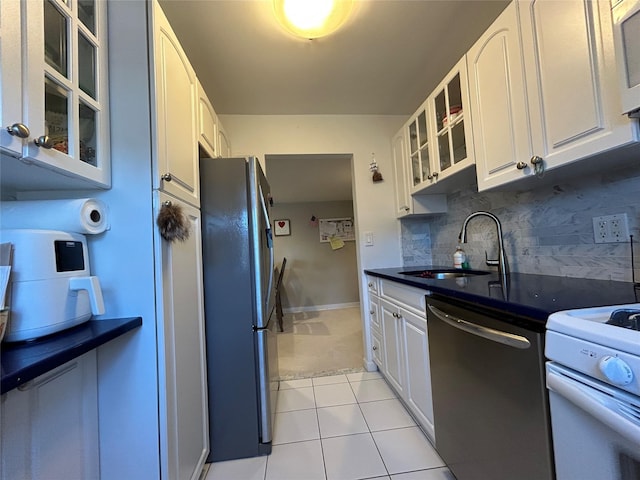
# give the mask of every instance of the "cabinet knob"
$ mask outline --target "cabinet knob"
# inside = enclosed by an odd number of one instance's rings
[[[528,166],[526,162],[520,161],[516,164],[516,168],[519,170],[522,170],[526,168]]]
[[[542,163],[543,161],[543,159],[539,156],[535,155],[531,157],[530,162],[531,164],[535,166]]]
[[[373,287],[373,283],[368,283],[368,287],[371,288]]]
[[[407,212],[411,211],[409,210],[411,209],[407,206],[404,206],[403,209]]]
[[[427,177],[428,180],[432,180],[434,178],[432,174],[429,174]]]
[[[47,149],[51,149],[53,145],[52,141],[48,135],[43,135],[33,140],[36,146]]]
[[[169,182],[173,181],[172,180],[172,175],[170,173],[166,173],[161,176],[162,180]]]
[[[432,174],[434,179],[437,179],[439,175],[439,172],[435,171],[437,172],[433,172],[433,174]]]
[[[374,310],[370,310],[370,315],[374,315],[375,314]]]
[[[373,346],[372,348],[375,352],[378,348],[377,346]]]
[[[14,123],[13,125],[6,127],[7,132],[11,135],[21,138],[26,138],[29,136],[30,132],[27,126],[21,123]]]

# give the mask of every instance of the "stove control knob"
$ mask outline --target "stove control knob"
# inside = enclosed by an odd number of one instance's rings
[[[633,372],[628,364],[623,360],[617,357],[611,356],[605,356],[599,363],[600,370],[608,381],[616,385],[623,386],[630,384],[633,379]]]

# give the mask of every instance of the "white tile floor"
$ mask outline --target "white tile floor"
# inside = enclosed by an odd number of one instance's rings
[[[378,372],[364,372],[286,381],[281,382],[276,412],[272,455],[210,464],[205,480],[347,480],[366,479],[417,480],[455,480],[434,449]]]

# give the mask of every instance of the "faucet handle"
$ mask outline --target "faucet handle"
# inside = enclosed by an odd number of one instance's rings
[[[487,251],[485,251],[485,257],[486,265],[491,266],[499,266],[499,259],[491,259],[491,261],[488,257]]]

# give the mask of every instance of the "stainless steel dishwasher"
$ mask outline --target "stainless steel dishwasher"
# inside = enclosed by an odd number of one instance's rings
[[[553,463],[548,400],[544,379],[544,326],[534,321],[431,293],[427,298],[427,323],[432,385],[436,449],[458,480],[549,480],[555,478]]]

